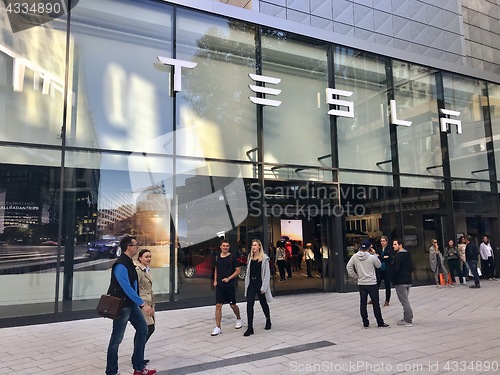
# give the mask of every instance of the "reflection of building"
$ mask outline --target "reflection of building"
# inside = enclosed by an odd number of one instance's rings
[[[127,220],[133,217],[135,209],[133,205],[130,202],[130,194],[126,193],[115,195],[101,194],[99,195],[98,206],[97,229],[98,233],[105,233],[117,223]]]

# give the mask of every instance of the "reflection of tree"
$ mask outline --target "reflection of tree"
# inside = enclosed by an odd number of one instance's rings
[[[247,35],[254,32],[253,27],[236,21],[228,21],[228,29],[211,26],[206,33],[195,42],[198,48],[191,61],[198,63],[195,69],[183,71],[183,93],[189,93],[182,96],[184,100],[191,103],[191,107],[195,110],[200,117],[218,124],[240,128],[246,119],[243,107],[240,103],[244,100],[248,100],[243,91],[247,85],[241,83],[245,78],[241,76],[236,77],[231,74],[237,72],[241,66],[246,66],[249,72],[255,72],[255,45],[242,42],[249,39]]]

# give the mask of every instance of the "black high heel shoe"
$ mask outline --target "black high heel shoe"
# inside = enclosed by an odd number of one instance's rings
[[[249,336],[255,333],[254,332],[254,331],[252,326],[249,326],[246,331],[245,330],[244,336]]]
[[[270,330],[272,325],[271,323],[271,319],[269,318],[266,319],[265,330]]]

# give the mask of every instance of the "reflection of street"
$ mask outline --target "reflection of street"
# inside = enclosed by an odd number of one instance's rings
[[[11,274],[21,274],[37,272],[55,272],[57,257],[57,246],[4,245],[0,245],[0,275]],[[102,258],[96,259],[87,255],[87,245],[75,245],[74,252],[73,267],[75,271],[90,271],[110,269],[116,259]],[[152,267],[157,268],[168,266],[169,262],[169,250],[168,246],[149,246],[148,249],[152,252],[153,256]],[[64,246],[61,249],[61,266],[64,266]]]
[[[48,272],[55,271],[57,256],[57,246],[31,246],[9,245],[2,245],[0,248],[0,274],[18,274],[36,272]],[[76,245],[74,251],[74,255],[75,270],[104,269],[109,269],[114,261],[113,259],[101,259],[95,260],[90,258],[87,254],[85,245]],[[64,265],[64,246],[61,249],[61,265]]]

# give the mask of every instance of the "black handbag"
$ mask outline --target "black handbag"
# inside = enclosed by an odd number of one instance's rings
[[[99,302],[96,308],[97,313],[101,316],[106,318],[113,319],[118,319],[120,315],[124,300],[121,298],[106,294],[101,296]]]

